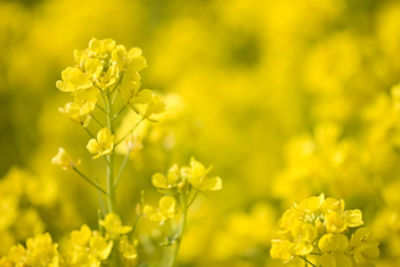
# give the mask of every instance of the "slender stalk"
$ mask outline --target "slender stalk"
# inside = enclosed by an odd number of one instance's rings
[[[299,256],[305,261],[306,265],[308,264],[314,267],[315,267],[317,266],[310,261],[304,256]]]
[[[104,128],[104,125],[92,114],[91,116],[93,119],[98,125],[99,126],[102,128]]]
[[[117,119],[120,114],[126,109],[127,105],[125,105],[117,112],[116,112],[113,119]]]
[[[125,156],[118,173],[115,179],[114,184],[114,188],[116,189],[117,187],[124,170],[125,170],[125,168],[129,160],[129,157],[131,150],[128,150],[126,155]]]
[[[95,137],[87,127],[84,127],[85,130],[91,138],[95,138]]]
[[[119,145],[122,141],[138,127],[143,120],[144,122],[145,117],[143,117],[130,129],[132,130],[130,130],[119,140],[115,143],[115,146]]]
[[[91,179],[89,178],[80,171],[74,166],[71,168],[87,182],[93,186],[100,192],[106,195],[106,196],[108,195],[106,191],[101,188],[100,185],[99,185]]]
[[[103,107],[98,104],[95,106],[99,108],[99,111],[100,109],[103,113],[107,114],[107,112]]]
[[[114,169],[114,150],[111,154],[106,156],[107,160],[106,172],[107,176],[107,193],[108,197],[107,201],[108,205],[108,212],[110,213],[115,212],[115,189],[113,185],[114,183],[113,179]],[[114,134],[113,123],[113,109],[111,101],[111,93],[108,91],[106,91],[107,116],[107,125],[112,134]]]
[[[177,238],[175,243],[173,255],[169,265],[167,266],[171,267],[175,265],[178,255],[180,247],[183,234],[186,226],[187,218],[187,213],[188,209],[185,196],[184,194],[180,196],[181,207],[182,209],[182,218],[181,218],[177,232]]]

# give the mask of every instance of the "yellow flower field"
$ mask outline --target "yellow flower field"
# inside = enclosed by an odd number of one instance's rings
[[[198,266],[310,266],[327,267],[344,266],[400,266],[400,2],[393,0],[230,0],[113,0],[2,0],[0,4],[0,221],[0,267],[83,266],[193,267]]]

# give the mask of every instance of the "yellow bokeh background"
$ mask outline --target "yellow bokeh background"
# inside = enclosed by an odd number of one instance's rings
[[[158,123],[150,127],[143,143],[143,148],[130,162],[117,195],[117,204],[125,221],[133,221],[142,188],[152,200],[151,175],[157,171],[165,172],[173,163],[186,164],[192,155],[207,165],[213,165],[213,173],[223,178],[224,188],[218,193],[202,196],[193,206],[179,256],[180,266],[281,266],[280,262],[269,258],[270,241],[280,216],[293,202],[320,193],[345,200],[348,207],[362,209],[365,224],[372,228],[380,244],[381,254],[376,266],[398,266],[400,262],[400,116],[390,89],[400,81],[400,2],[388,0],[192,0],[95,0],[2,0],[0,4],[0,163],[0,238],[0,256],[6,254],[9,247],[39,232],[49,231],[57,241],[84,223],[96,227],[98,205],[96,192],[72,173],[61,171],[49,162],[61,145],[85,163],[85,172],[96,174],[102,165],[97,161],[92,161],[85,147],[88,139],[86,133],[56,109],[68,100],[54,87],[62,70],[73,63],[72,50],[85,48],[91,38],[112,38],[128,47],[140,46],[149,66],[142,72],[142,87],[157,90],[168,105],[167,115]]]

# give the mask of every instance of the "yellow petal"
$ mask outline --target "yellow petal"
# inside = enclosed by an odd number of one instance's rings
[[[215,177],[207,179],[206,179],[201,186],[200,190],[205,191],[214,191],[221,190],[222,188],[222,179],[219,177]]]

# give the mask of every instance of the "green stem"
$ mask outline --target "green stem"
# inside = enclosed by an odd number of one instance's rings
[[[93,119],[98,125],[99,126],[102,128],[104,128],[104,125],[92,114],[91,116]]]
[[[304,256],[299,256],[305,261],[306,265],[308,264],[314,267],[316,267],[316,265],[311,262]]]
[[[114,152],[113,150],[111,154],[106,156],[107,160],[106,175],[107,173],[107,193],[108,197],[107,201],[108,205],[108,212],[110,213],[115,212],[115,189],[113,185],[114,183],[113,179],[114,169]],[[113,123],[113,110],[111,100],[111,93],[108,91],[106,91],[107,116],[107,126],[111,132],[113,134],[114,134]]]
[[[174,250],[169,266],[171,267],[175,265],[178,255],[181,243],[187,220],[187,213],[188,209],[185,196],[184,194],[180,196],[180,199],[182,211],[182,217],[180,221],[177,233],[177,237],[175,243]]]
[[[116,189],[117,187],[124,170],[125,170],[125,168],[129,160],[129,158],[131,150],[128,150],[126,155],[125,156],[118,173],[114,182],[114,188]]]
[[[85,130],[91,138],[95,138],[95,137],[88,128],[84,127]]]
[[[106,195],[108,195],[108,193],[99,186],[101,185],[99,185],[91,179],[89,178],[80,171],[74,166],[71,168],[87,182],[93,186],[102,193]]]
[[[129,134],[130,134],[139,126],[142,121],[144,121],[145,117],[143,117],[130,129],[132,130],[130,130],[119,140],[115,143],[115,146],[119,145],[125,138],[129,136]]]

